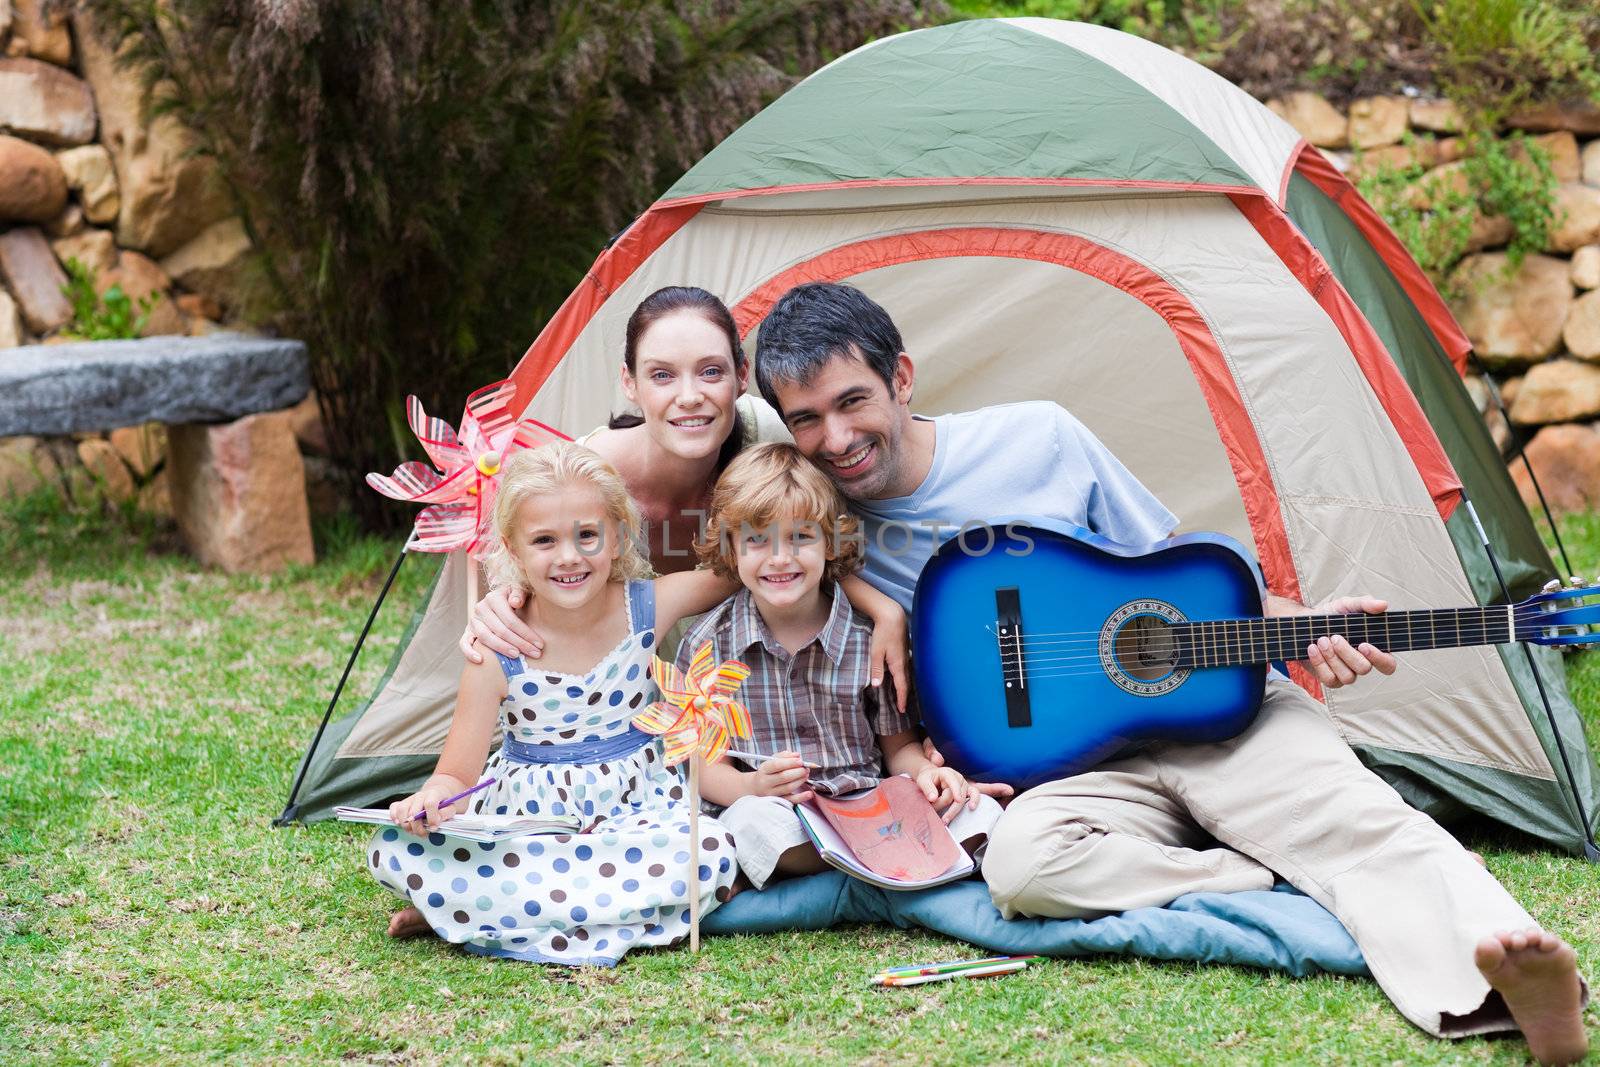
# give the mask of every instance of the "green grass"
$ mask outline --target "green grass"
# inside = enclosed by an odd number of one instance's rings
[[[73,515],[37,496],[0,513],[0,1062],[337,1061],[402,1063],[655,1062],[691,1054],[709,1062],[1370,1062],[1522,1062],[1518,1041],[1436,1042],[1408,1026],[1370,981],[1325,976],[1301,980],[1245,969],[1120,958],[1056,961],[1003,981],[940,984],[916,990],[871,990],[861,979],[879,964],[958,955],[962,949],[932,935],[861,927],[814,934],[711,939],[698,957],[684,951],[637,952],[614,971],[569,970],[481,960],[428,940],[390,944],[381,930],[394,901],[364,874],[358,853],[363,830],[335,824],[272,830],[294,769],[394,550],[340,525],[320,529],[321,563],[269,578],[208,573],[177,552],[160,526],[118,515]],[[1590,975],[1600,974],[1600,868],[1538,850],[1506,833],[1479,830],[1471,842],[1535,917],[1573,940]],[[365,693],[406,621],[398,610],[381,620],[352,693]],[[1588,571],[1600,570],[1600,521],[1592,517],[1565,527]],[[1575,686],[1591,710],[1600,700],[1600,656],[1576,663]],[[428,571],[425,560],[403,569],[395,603],[414,603]]]

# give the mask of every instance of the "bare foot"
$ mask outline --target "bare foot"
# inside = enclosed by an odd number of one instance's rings
[[[403,939],[421,936],[432,932],[431,928],[422,914],[414,907],[407,907],[393,914],[387,929],[387,935],[392,938]]]
[[[1469,855],[1476,863],[1479,866],[1486,869],[1486,863],[1482,855],[1474,851],[1469,851]]]
[[[1584,1057],[1589,1046],[1581,1015],[1581,988],[1574,950],[1558,937],[1533,927],[1524,931],[1500,932],[1479,942],[1473,955],[1477,966],[1491,986],[1500,993],[1527,1042],[1531,1053],[1542,1064],[1570,1064]]]

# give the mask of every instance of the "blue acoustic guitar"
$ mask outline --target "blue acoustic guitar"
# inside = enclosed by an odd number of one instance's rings
[[[951,764],[977,779],[1005,781],[1021,788],[1088,769],[1133,743],[1151,740],[1209,742],[1237,736],[1259,711],[1269,662],[1301,659],[1311,641],[1336,634],[1392,652],[1528,641],[1554,646],[1600,641],[1588,626],[1600,622],[1600,605],[1581,604],[1600,587],[1551,588],[1514,605],[1358,614],[1262,617],[1263,588],[1255,562],[1239,543],[1221,534],[1187,534],[1137,549],[1116,544],[1083,529],[1034,519],[966,527],[942,545],[923,570],[916,589],[912,623],[916,677],[924,727]]]

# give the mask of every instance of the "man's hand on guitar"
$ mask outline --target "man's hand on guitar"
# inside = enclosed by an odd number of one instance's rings
[[[1353,646],[1341,635],[1333,635],[1308,645],[1305,663],[1324,688],[1333,689],[1349,685],[1374,670],[1385,675],[1393,675],[1398,665],[1393,656],[1369,643]],[[1313,610],[1286,598],[1269,596],[1263,613],[1270,616],[1316,613],[1349,614],[1359,613],[1378,614],[1387,610],[1387,602],[1368,596],[1350,596],[1333,598]]]

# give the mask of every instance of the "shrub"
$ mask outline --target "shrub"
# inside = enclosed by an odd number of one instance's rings
[[[69,278],[68,284],[61,289],[74,309],[72,319],[62,328],[62,335],[69,338],[94,341],[138,338],[148,322],[151,310],[160,298],[160,292],[153,293],[137,301],[137,314],[133,302],[118,285],[111,285],[103,295],[96,292],[96,272],[75,258],[69,258],[64,265]]]
[[[1587,0],[1411,0],[1435,54],[1438,85],[1467,116],[1468,126],[1488,131],[1519,105],[1532,101],[1584,95],[1600,101],[1600,71],[1594,56],[1600,45],[1600,10]]]
[[[1245,31],[1246,0],[950,0],[953,11],[965,18],[1051,17],[1106,26],[1149,39],[1210,65],[1218,61]]]
[[[1506,247],[1509,271],[1515,271],[1528,254],[1545,248],[1554,220],[1554,194],[1556,184],[1548,152],[1523,134],[1501,139],[1480,130],[1465,134],[1460,185],[1429,174],[1422,164],[1400,167],[1384,165],[1356,180],[1356,187],[1390,225],[1420,265],[1442,289],[1448,289],[1451,270],[1471,249],[1475,224],[1481,217],[1502,217],[1510,224],[1511,234]]]
[[[922,21],[924,0],[459,0],[84,0],[84,5],[154,88],[154,109],[172,112],[196,131],[202,150],[213,157],[255,245],[271,296],[270,323],[307,341],[332,446],[347,474],[392,468],[399,453],[419,454],[404,421],[402,396],[412,391],[452,421],[469,391],[505,374],[612,235],[691,163],[798,76],[873,36]],[[352,485],[352,501],[370,522],[404,522],[411,515]]]

